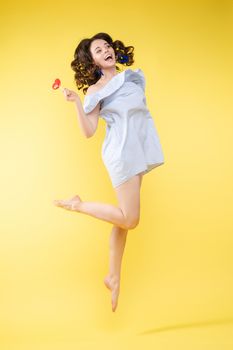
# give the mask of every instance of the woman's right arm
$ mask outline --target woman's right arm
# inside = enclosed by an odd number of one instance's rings
[[[98,125],[99,115],[100,106],[98,102],[97,106],[89,113],[87,115],[84,111],[82,103],[78,95],[73,91],[65,88],[64,90],[63,88],[63,92],[65,96],[68,101],[74,101],[75,103],[79,125],[84,135],[88,138],[93,136],[96,130]]]

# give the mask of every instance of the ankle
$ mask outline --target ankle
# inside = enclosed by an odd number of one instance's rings
[[[116,281],[116,282],[120,280],[120,275],[116,273],[109,273],[109,275],[108,275],[111,281]]]

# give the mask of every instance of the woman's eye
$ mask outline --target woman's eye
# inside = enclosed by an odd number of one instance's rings
[[[109,47],[108,48],[112,46],[109,44],[105,46]],[[97,50],[99,51],[95,51],[98,53],[102,50]]]

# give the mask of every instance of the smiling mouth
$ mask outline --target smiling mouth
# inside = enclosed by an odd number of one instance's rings
[[[105,60],[105,61],[109,61],[113,59],[112,56],[113,55],[109,55]]]

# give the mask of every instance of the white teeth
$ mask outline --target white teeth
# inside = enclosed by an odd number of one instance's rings
[[[105,58],[106,61],[109,57],[112,58],[112,57],[113,56],[109,55]]]

